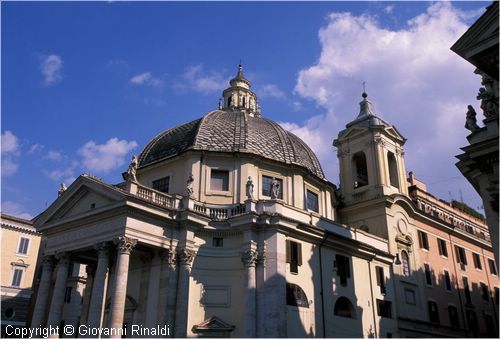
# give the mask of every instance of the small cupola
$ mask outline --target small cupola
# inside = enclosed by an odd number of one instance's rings
[[[223,91],[223,104],[221,108],[226,111],[243,111],[252,116],[260,116],[260,110],[256,95],[251,89],[251,82],[244,77],[243,66],[239,64],[236,76],[230,80],[230,87],[229,87]]]

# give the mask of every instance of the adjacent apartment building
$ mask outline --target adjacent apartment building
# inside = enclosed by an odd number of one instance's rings
[[[38,255],[41,238],[41,234],[36,231],[31,221],[1,213],[1,229],[0,233],[1,247],[1,321],[2,337],[5,337],[5,330],[6,326],[23,327],[27,326],[27,318],[29,311],[30,300],[32,296],[32,287]]]

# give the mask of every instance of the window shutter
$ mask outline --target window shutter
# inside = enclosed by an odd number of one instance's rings
[[[291,261],[291,242],[290,240],[286,240],[286,263],[290,263]]]
[[[302,252],[301,243],[297,243],[297,262],[298,266],[301,266],[302,264]]]

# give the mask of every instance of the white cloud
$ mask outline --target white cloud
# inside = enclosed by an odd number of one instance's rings
[[[58,151],[51,150],[43,157],[46,159],[47,159],[55,161],[62,159],[63,155],[62,153]]]
[[[8,130],[1,134],[1,156],[2,160],[1,167],[1,176],[9,176],[17,172],[18,166],[18,158],[20,154],[20,147],[18,138],[10,131]]]
[[[460,12],[449,3],[440,2],[429,5],[427,11],[407,22],[407,27],[397,30],[384,29],[374,17],[366,15],[355,16],[349,13],[330,13],[328,23],[319,30],[321,53],[316,64],[300,71],[294,93],[312,100],[325,110],[324,114],[310,119],[301,126],[282,124],[310,143],[321,159],[328,177],[336,183],[338,174],[338,162],[331,142],[349,121],[353,120],[359,112],[358,103],[361,99],[362,82],[366,80],[369,99],[374,102],[376,111],[387,121],[395,125],[408,140],[406,144],[406,169],[415,171],[416,176],[425,180],[434,174],[452,177],[460,174],[454,165],[455,156],[466,143],[466,131],[463,127],[468,104],[479,105],[475,98],[481,79],[473,73],[473,67],[449,49],[468,27],[465,21],[472,14]]]
[[[44,85],[53,85],[61,81],[62,77],[61,71],[63,66],[63,62],[60,56],[54,55],[56,54],[53,54],[43,57],[42,61],[40,65],[40,70],[44,78]]]
[[[183,81],[176,84],[173,86],[177,89],[184,90],[188,89],[203,93],[205,94],[222,92],[221,91],[228,86],[229,78],[224,78],[222,74],[218,72],[214,71],[210,71],[206,72],[201,64],[200,64],[187,67],[182,75]]]
[[[11,131],[8,130],[1,134],[1,151],[3,155],[7,154],[11,154],[18,155],[20,150],[19,148],[19,144],[18,139]]]
[[[119,167],[125,163],[125,156],[131,151],[137,147],[137,143],[134,141],[119,140],[118,138],[113,138],[102,144],[97,144],[93,141],[87,142],[78,152],[82,159],[82,165],[89,171],[97,173],[106,173]]]
[[[1,209],[2,213],[5,213],[9,215],[26,219],[31,220],[34,216],[29,213],[28,213],[23,205],[16,202],[10,201],[2,201],[1,205]]]
[[[136,75],[130,79],[130,82],[135,85],[145,85],[153,87],[161,87],[163,84],[163,80],[160,79],[155,77],[150,73],[152,72],[146,72]]]
[[[44,146],[39,144],[33,144],[32,146],[31,144],[29,151],[28,149],[28,154],[32,154],[36,152],[38,152],[42,150],[43,150]]]
[[[265,84],[263,85],[262,85],[258,93],[260,97],[265,98],[269,97],[270,98],[282,99],[286,99],[286,96],[284,92],[277,86],[273,84]]]
[[[384,7],[383,11],[387,14],[391,14],[393,12],[394,6],[395,5],[389,5],[385,7]]]

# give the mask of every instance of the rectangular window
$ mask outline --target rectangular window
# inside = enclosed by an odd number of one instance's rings
[[[451,305],[447,307],[449,308],[448,309],[450,321],[450,326],[457,328],[461,327],[460,326],[458,311],[456,307]]]
[[[432,286],[432,273],[429,265],[428,264],[424,264],[425,270],[425,275],[426,283],[428,286]]]
[[[451,291],[452,289],[451,280],[449,272],[445,270],[444,273],[444,277],[446,290]]]
[[[408,304],[412,305],[416,305],[415,291],[411,289],[406,289],[404,290],[405,294],[405,302]]]
[[[482,296],[483,301],[489,301],[489,290],[486,284],[482,283],[480,283],[481,294]]]
[[[463,283],[463,288],[465,296],[466,302],[469,305],[471,305],[471,296],[468,281],[467,277],[463,277],[462,279]]]
[[[377,311],[379,316],[387,318],[392,318],[391,302],[389,301],[377,299]]]
[[[437,303],[433,301],[428,301],[428,306],[429,318],[430,322],[436,323],[439,324],[439,313]]]
[[[309,190],[307,190],[306,197],[307,209],[315,212],[319,212],[318,194],[317,196],[317,194]]]
[[[448,253],[447,248],[446,241],[442,240],[444,239],[437,239],[438,243],[439,253],[441,256],[448,257]]]
[[[65,303],[69,303],[71,302],[72,288],[73,287],[66,287],[65,293],[64,300]]]
[[[493,259],[488,259],[489,269],[490,267],[490,273],[493,275],[497,275],[497,271],[495,263]]]
[[[350,262],[348,257],[342,255],[336,254],[335,265],[337,269],[337,274],[340,278],[340,283],[343,287],[347,285],[347,279],[350,278]]]
[[[465,249],[459,246],[455,245],[456,255],[457,259],[457,263],[459,263],[462,270],[466,270],[467,261]]]
[[[278,199],[282,199],[283,194],[282,193],[283,183],[282,179],[272,177],[263,175],[262,178],[262,195],[265,196]]]
[[[21,237],[20,239],[18,248],[17,253],[20,254],[26,255],[28,252],[29,240],[30,240],[29,238]]]
[[[302,258],[301,243],[289,240],[286,240],[286,262],[290,264],[290,272],[293,273],[298,273],[298,266],[302,266]]]
[[[213,237],[213,247],[223,247],[223,238],[221,237]]]
[[[210,189],[213,191],[229,191],[229,171],[221,170],[211,170],[211,176]]]
[[[12,283],[11,285],[15,287],[20,287],[21,285],[22,277],[24,270],[23,268],[15,267],[14,266],[13,272]]]
[[[481,260],[480,255],[476,253],[472,253],[473,255],[473,260],[475,268],[481,270],[482,268]]]
[[[152,188],[158,191],[166,193],[169,193],[169,176],[163,178],[155,180],[152,183]]]
[[[428,250],[429,250],[428,236],[427,233],[420,231],[418,231],[419,241],[420,248],[422,248]]]
[[[499,288],[495,287],[494,290],[494,296],[496,305],[499,305],[499,299],[500,295]]]
[[[375,268],[376,270],[377,286],[381,287],[380,288],[380,293],[382,294],[386,294],[386,287],[384,271],[383,267],[377,266]]]

